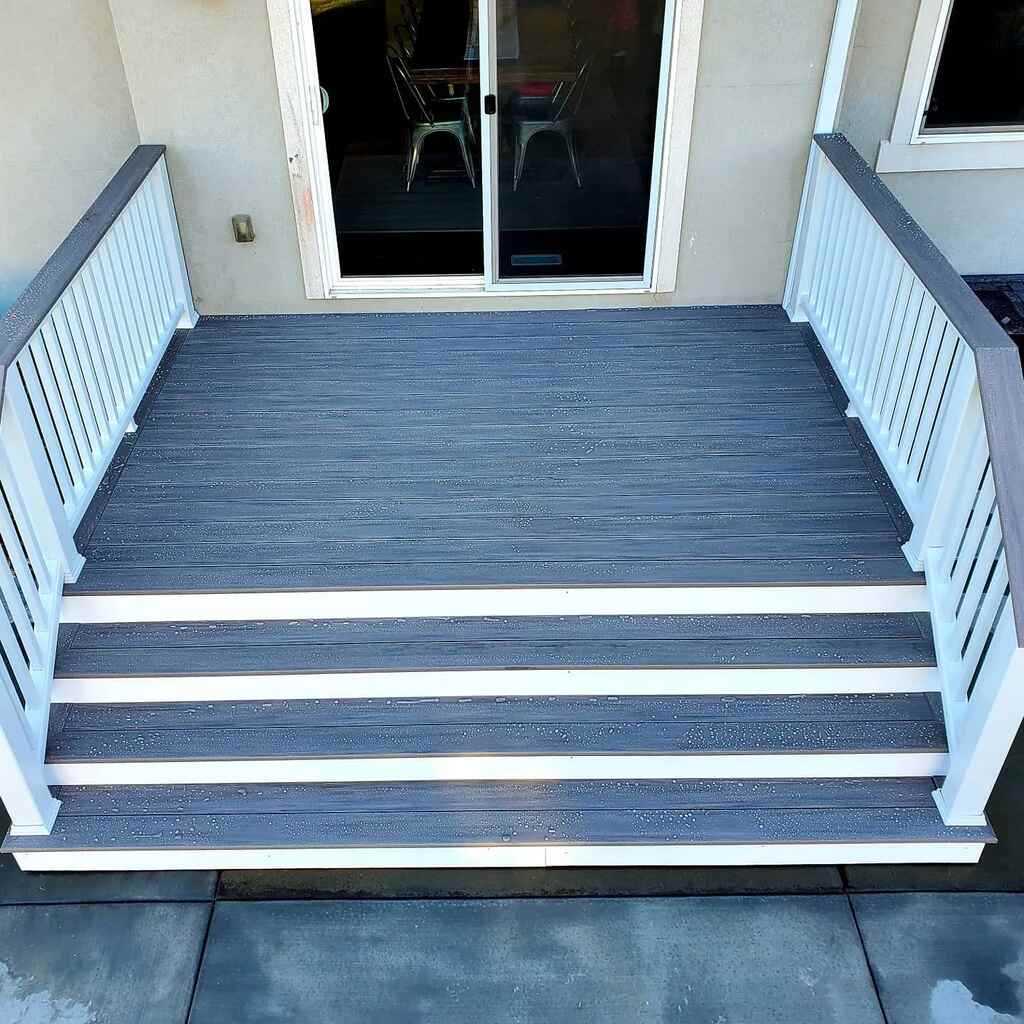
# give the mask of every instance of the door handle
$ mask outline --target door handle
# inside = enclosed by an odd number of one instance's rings
[[[496,112],[496,96],[493,94],[488,94],[484,96],[483,107],[485,115],[494,115]]]

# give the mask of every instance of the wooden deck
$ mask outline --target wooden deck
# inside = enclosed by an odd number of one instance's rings
[[[130,440],[79,535],[88,563],[70,593],[534,586],[917,583],[901,551],[896,523],[809,348],[809,333],[772,307],[503,314],[359,315],[204,318],[178,349],[153,388],[139,432]]]

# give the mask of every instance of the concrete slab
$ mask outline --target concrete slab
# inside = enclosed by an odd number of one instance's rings
[[[1011,1024],[1024,1021],[1024,896],[1013,893],[858,894],[852,900],[889,1024]]]
[[[266,1024],[285,1021],[426,1022],[505,1024],[557,1020],[588,1022],[716,1022],[720,1024],[826,1024],[881,1024],[882,1018],[848,904],[842,896],[576,900],[238,902],[217,904],[189,1024]]]
[[[209,912],[208,904],[139,904],[0,908],[0,1020],[20,1024],[185,1024]]]
[[[315,899],[319,898],[430,899],[545,897],[578,897],[776,894],[814,894],[842,892],[842,879],[836,867],[770,867],[766,868],[653,868],[498,870],[432,870],[422,869],[394,870],[222,871],[218,895],[224,899]]]

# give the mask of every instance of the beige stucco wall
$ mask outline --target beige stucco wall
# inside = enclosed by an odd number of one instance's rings
[[[309,302],[304,297],[265,0],[110,0],[142,140],[165,144],[197,306],[204,312],[263,312],[407,308],[470,308],[524,305],[594,305],[598,299],[499,299]],[[678,288],[675,295],[643,296],[633,302],[692,303],[779,301],[781,295],[834,3],[826,0],[707,0]],[[230,215],[252,213],[257,243],[241,247],[231,240]],[[604,303],[623,304],[622,296]]]
[[[889,174],[883,178],[961,274],[1024,273],[1024,170],[955,171]],[[918,0],[863,0],[840,126],[872,167],[877,159],[879,143],[890,136],[918,10]]]
[[[0,195],[0,311],[9,305],[79,218],[138,142],[137,130],[107,0],[1,0],[0,5]]]

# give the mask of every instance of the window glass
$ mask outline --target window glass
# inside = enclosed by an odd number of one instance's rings
[[[945,40],[924,122],[924,131],[1006,130],[1024,127],[1024,0],[954,0]]]

